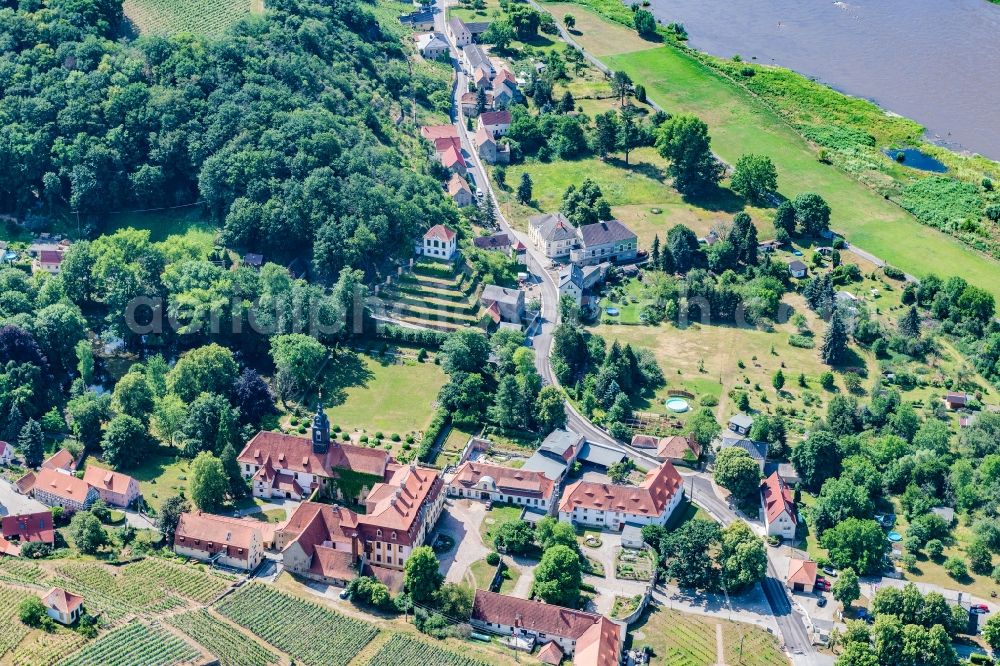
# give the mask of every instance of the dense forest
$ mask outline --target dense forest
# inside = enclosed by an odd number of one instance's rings
[[[325,3],[302,0],[273,0],[264,16],[245,19],[222,38],[144,36],[131,41],[121,37],[121,0],[64,0],[12,2],[0,2],[0,204],[0,212],[26,218],[34,229],[46,229],[55,217],[77,212],[90,235],[101,233],[104,212],[200,203],[223,228],[226,245],[283,257],[311,258],[316,277],[332,281],[346,265],[369,270],[402,251],[429,220],[449,222],[456,214],[433,179],[407,168],[391,117],[393,100],[405,97],[424,101],[439,83],[409,71],[400,43],[382,30],[366,6],[353,0]]]

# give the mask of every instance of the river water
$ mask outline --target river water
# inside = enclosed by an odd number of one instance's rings
[[[1000,161],[1000,5],[983,0],[813,0],[652,0],[652,11],[663,23],[682,22],[689,33],[691,46],[723,58],[739,54],[745,59],[790,68],[849,94],[873,100],[883,108],[918,121],[927,128],[929,139],[958,150],[970,150]]]

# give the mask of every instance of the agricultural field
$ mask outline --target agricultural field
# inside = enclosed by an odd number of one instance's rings
[[[171,666],[195,660],[200,656],[199,651],[181,639],[157,626],[150,626],[137,621],[133,621],[101,637],[70,657],[61,661],[59,666],[134,666],[139,663],[145,666]]]
[[[252,13],[262,13],[264,4],[262,0],[125,0],[123,9],[127,20],[135,31],[141,34],[166,34],[189,33],[210,37],[219,36],[238,21]]]
[[[183,632],[218,657],[222,666],[266,666],[279,663],[280,659],[277,655],[224,621],[215,617],[206,609],[170,616],[166,621]]]
[[[231,578],[218,572],[203,570],[200,565],[187,566],[160,559],[148,558],[139,562],[125,566],[122,570],[126,580],[135,580],[140,584],[157,586],[168,592],[174,593],[198,603],[208,603],[213,600],[235,581]]]
[[[741,663],[757,666],[788,666],[788,660],[780,650],[776,638],[754,625],[683,613],[654,605],[642,615],[638,622],[630,627],[633,648],[647,645],[652,648],[651,666],[710,666],[724,660],[718,658],[716,646],[716,625],[722,626],[725,663]],[[738,653],[741,639],[743,640],[743,654]]]
[[[18,620],[18,606],[22,600],[33,594],[25,590],[0,585],[0,626],[6,627],[0,636],[0,657],[11,650],[28,634],[29,628]]]
[[[374,625],[347,617],[319,605],[296,598],[259,583],[251,583],[240,591],[224,599],[215,610],[308,666],[346,665],[379,633]]]
[[[444,649],[420,639],[412,638],[402,634],[395,634],[372,658],[366,666],[437,666],[487,666],[488,662]]]
[[[42,664],[55,664],[61,659],[77,651],[89,640],[74,630],[58,627],[52,632],[40,630],[35,630],[30,633],[17,645],[15,649],[0,660],[0,664],[12,666],[38,666]]]
[[[336,363],[329,363],[324,380],[323,395],[327,405],[326,412],[332,424],[347,432],[363,431],[372,439],[377,431],[383,433],[386,444],[395,444],[389,440],[393,433],[404,439],[406,434],[421,431],[427,427],[433,413],[433,403],[446,378],[442,369],[429,360],[424,362],[405,360],[400,363],[348,352],[339,354]]]
[[[8,582],[26,584],[32,585],[41,583],[45,577],[45,572],[37,565],[28,561],[16,558],[5,557],[0,559],[0,582]]]

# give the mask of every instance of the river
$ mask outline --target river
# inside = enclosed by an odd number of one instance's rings
[[[841,3],[830,0],[652,0],[652,11],[663,23],[682,22],[689,33],[691,46],[723,58],[739,54],[745,59],[790,68],[849,94],[873,100],[883,108],[918,121],[927,128],[928,139],[957,150],[969,150],[1000,161],[1000,5],[983,0],[850,0]]]

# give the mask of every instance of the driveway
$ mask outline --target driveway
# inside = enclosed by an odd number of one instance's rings
[[[433,543],[437,534],[446,534],[454,540],[455,544],[453,548],[439,556],[442,570],[445,574],[446,582],[458,583],[463,581],[471,564],[485,558],[491,549],[484,545],[480,536],[479,528],[486,514],[485,504],[468,499],[447,499],[442,514],[433,533],[427,543]]]
[[[44,504],[25,495],[18,494],[13,485],[5,479],[0,479],[0,516],[15,515],[37,512],[46,511],[49,509]]]
[[[609,616],[612,609],[615,596],[629,597],[644,594],[647,586],[647,582],[622,579],[615,578],[615,557],[621,546],[621,534],[614,531],[600,531],[601,546],[592,548],[580,542],[580,551],[589,558],[600,563],[604,568],[605,578],[589,575],[584,575],[584,582],[593,586],[597,591],[591,610]]]

